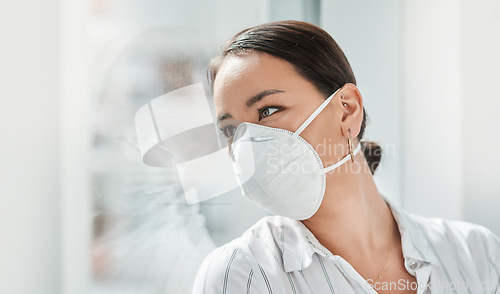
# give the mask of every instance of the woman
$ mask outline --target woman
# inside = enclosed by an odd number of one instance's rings
[[[230,153],[243,194],[274,215],[262,218],[238,238],[212,251],[205,260],[198,273],[193,293],[499,293],[500,240],[485,227],[465,222],[422,217],[407,213],[379,193],[373,179],[373,174],[380,160],[380,146],[370,142],[361,142],[366,124],[366,115],[361,94],[357,88],[355,78],[347,59],[332,37],[316,26],[299,21],[280,21],[245,29],[227,42],[220,55],[211,62],[209,69],[220,129],[229,139]]]

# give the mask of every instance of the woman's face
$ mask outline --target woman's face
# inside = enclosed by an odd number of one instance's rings
[[[303,123],[326,98],[318,91],[314,85],[296,72],[289,62],[264,53],[251,52],[241,56],[228,56],[223,60],[214,82],[214,99],[218,120],[219,129],[228,136],[235,130],[235,121],[251,123],[294,131]],[[346,139],[343,135],[342,128],[347,134],[347,128],[345,118],[348,106],[343,106],[340,98],[344,89],[338,91],[329,104],[300,135],[313,146],[320,156],[325,166],[335,163],[346,153]],[[341,146],[342,148],[331,148]]]

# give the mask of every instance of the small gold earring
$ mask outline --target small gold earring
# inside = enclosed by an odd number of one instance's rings
[[[354,158],[353,149],[354,149],[352,144],[352,140],[351,136],[350,129],[348,129],[349,134],[348,143],[349,148],[349,152],[351,156],[352,163],[354,163]]]
[[[347,105],[346,103],[342,103],[342,104],[345,108]]]

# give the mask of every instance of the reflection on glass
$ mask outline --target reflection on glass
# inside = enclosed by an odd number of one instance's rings
[[[138,109],[152,99],[170,91],[201,81],[201,76],[207,62],[203,52],[184,48],[202,48],[198,46],[178,47],[177,40],[182,35],[182,45],[188,45],[185,35],[166,28],[155,28],[143,32],[126,43],[107,68],[104,64],[95,64],[96,76],[102,76],[101,87],[96,90],[98,97],[95,110],[92,165],[93,169],[94,227],[92,258],[94,277],[93,293],[189,293],[197,271],[203,259],[215,246],[205,227],[205,217],[199,213],[199,205],[187,205],[180,179],[175,166],[153,167],[145,165],[142,161],[136,135],[134,116]]]

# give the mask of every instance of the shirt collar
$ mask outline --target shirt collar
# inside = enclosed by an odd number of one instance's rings
[[[312,233],[301,221],[289,219],[294,224],[290,226],[285,226],[284,237],[286,246],[283,250],[283,256],[284,270],[287,272],[306,269],[312,262],[313,253],[317,253],[325,257],[333,256],[333,254],[320,243]],[[429,240],[420,224],[415,220],[414,215],[407,212],[398,206],[382,194],[383,198],[389,206],[393,214],[399,229],[401,236],[402,249],[404,258],[419,262],[423,262],[437,264],[436,256],[433,253]]]

